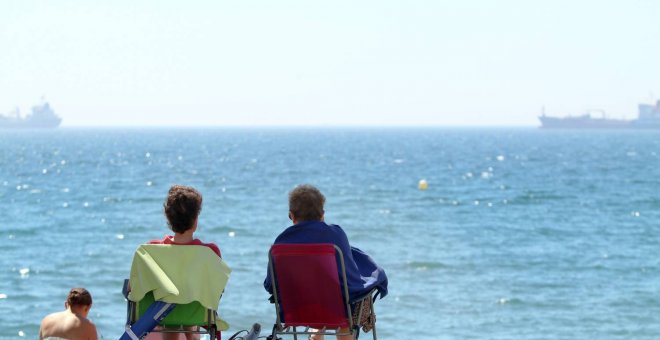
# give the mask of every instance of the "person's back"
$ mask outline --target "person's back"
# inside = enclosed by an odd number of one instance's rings
[[[164,205],[164,213],[166,217],[169,228],[173,231],[173,235],[166,235],[163,240],[151,240],[149,244],[165,244],[181,246],[194,245],[204,246],[210,248],[221,259],[221,253],[219,247],[213,243],[205,243],[198,239],[194,238],[194,234],[197,230],[198,226],[198,220],[202,207],[203,199],[201,193],[192,187],[180,185],[173,185],[169,190]],[[186,339],[199,339],[199,334],[187,333],[164,332],[161,337],[165,340],[174,339],[179,339],[179,335],[185,335]],[[198,327],[186,327],[186,331],[196,331]]]
[[[299,185],[289,193],[289,217],[294,224],[278,235],[273,244],[294,244],[327,243],[333,244],[339,248],[343,255],[350,299],[364,295],[376,287],[383,298],[387,293],[387,278],[384,271],[375,264],[372,259],[360,250],[351,246],[345,233],[339,225],[326,224],[324,220],[324,211],[325,197],[318,189],[310,185]],[[268,271],[264,282],[264,287],[271,295],[274,291],[271,282],[270,271]],[[323,339],[322,335],[311,335],[309,339]],[[349,336],[337,336],[340,340],[352,338]],[[341,332],[347,332],[344,328]]]
[[[89,339],[93,340],[97,339],[96,327],[87,317],[92,304],[91,294],[84,288],[73,288],[70,292],[65,303],[65,311],[50,314],[42,320],[39,333],[39,339],[56,338],[69,339],[73,340],[80,339]]]

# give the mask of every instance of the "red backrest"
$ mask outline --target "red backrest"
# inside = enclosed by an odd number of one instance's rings
[[[339,277],[337,267],[336,252],[334,244],[276,244],[271,247],[270,253],[275,275],[275,285],[273,289],[277,289],[284,324],[288,326],[308,326],[316,328],[326,327],[330,328],[349,327],[345,302],[342,293],[343,279]]]

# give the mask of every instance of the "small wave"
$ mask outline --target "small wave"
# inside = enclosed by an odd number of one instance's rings
[[[516,305],[524,303],[522,301],[522,300],[515,298],[499,298],[496,303],[500,305]]]
[[[111,197],[104,197],[103,200],[104,203],[116,203],[121,202],[121,198]]]
[[[565,196],[554,194],[549,192],[541,191],[530,191],[523,194],[521,194],[510,200],[509,201],[510,204],[521,204],[523,205],[532,203],[536,203],[544,201],[555,201],[564,200],[572,196]]]
[[[420,271],[439,269],[445,268],[449,267],[445,264],[438,262],[418,261],[414,261],[412,262],[408,262],[406,267],[411,268],[417,270],[422,270]]]

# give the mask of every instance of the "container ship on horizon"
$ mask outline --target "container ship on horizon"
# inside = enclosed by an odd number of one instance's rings
[[[0,129],[37,128],[55,128],[59,126],[62,120],[62,118],[56,115],[48,102],[42,100],[42,103],[33,107],[30,114],[24,117],[21,117],[20,112],[17,107],[11,114],[7,116],[0,114]]]
[[[633,120],[617,119],[613,119],[605,117],[604,113],[602,118],[593,117],[589,112],[579,116],[557,117],[546,116],[545,113],[538,117],[541,122],[540,128],[545,129],[660,129],[660,100],[657,100],[656,105],[644,104],[639,104],[638,109],[638,118]]]

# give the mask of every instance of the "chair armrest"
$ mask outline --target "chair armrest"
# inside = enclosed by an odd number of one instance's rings
[[[377,293],[378,295],[378,292],[376,288],[375,288],[370,291],[349,301],[349,304],[354,304],[360,302],[368,297],[372,297],[375,302],[376,296]]]
[[[124,297],[128,300],[128,294],[130,291],[130,286],[129,279],[125,279],[123,284],[122,293]]]

